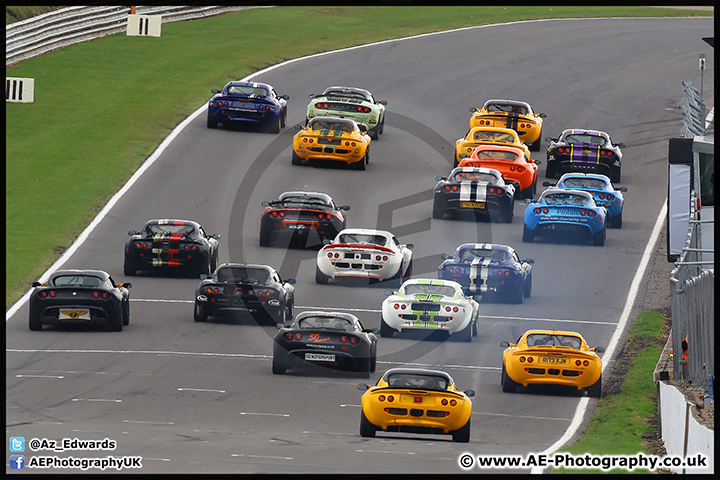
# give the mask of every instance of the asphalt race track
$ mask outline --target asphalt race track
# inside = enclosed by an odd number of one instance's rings
[[[107,269],[118,282],[132,281],[130,325],[118,334],[97,329],[45,327],[41,332],[30,332],[26,303],[6,323],[6,435],[27,438],[116,440],[113,451],[25,452],[26,457],[42,454],[60,457],[141,456],[143,473],[461,473],[457,458],[466,451],[474,455],[523,455],[548,449],[566,432],[583,395],[551,388],[500,391],[501,340],[513,341],[530,327],[580,331],[592,346],[607,346],[622,314],[630,286],[666,197],[668,140],[681,129],[682,81],[699,77],[697,59],[713,29],[713,18],[543,20],[456,31],[357,48],[291,62],[252,78],[290,96],[287,127],[278,135],[253,131],[206,128],[204,111],[193,119],[99,224],[63,267]],[[414,277],[436,278],[441,255],[466,242],[494,242],[514,246],[522,258],[535,258],[532,296],[521,305],[482,302],[480,334],[469,343],[400,337],[380,338],[376,380],[385,369],[406,364],[443,369],[452,375],[461,389],[475,389],[470,444],[454,444],[449,436],[380,433],[372,440],[359,436],[359,380],[343,373],[290,371],[284,376],[271,374],[273,326],[260,326],[250,318],[194,323],[192,298],[199,279],[155,276],[122,276],[123,248],[129,229],[138,229],[150,218],[183,218],[199,221],[209,233],[221,233],[220,261],[263,263],[275,266],[284,278],[296,278],[296,312],[311,308],[354,312],[368,328],[380,326],[380,305],[390,285],[317,285],[314,280],[316,250],[258,247],[261,202],[288,190],[322,191],[350,207],[348,226],[387,229],[414,246]],[[568,238],[522,243],[523,203],[517,199],[512,224],[492,223],[472,217],[431,220],[433,177],[450,171],[455,140],[468,132],[469,106],[480,107],[488,97],[524,100],[546,115],[543,138],[573,127],[606,130],[616,142],[625,142],[622,182],[626,187],[623,229],[609,229],[604,248]],[[367,171],[290,165],[293,124],[303,122],[309,95],[331,85],[349,85],[370,89],[378,99],[388,100],[385,133],[372,146]],[[540,183],[544,180],[546,142],[532,157],[542,161]],[[713,77],[704,81],[706,99],[713,99]]]

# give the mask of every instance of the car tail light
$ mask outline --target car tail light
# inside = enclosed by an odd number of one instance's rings
[[[542,213],[542,209],[540,208],[536,208],[534,211],[534,213],[539,215],[540,214]]]
[[[517,172],[520,173],[522,173],[524,171],[524,167],[520,166],[517,167]]]
[[[376,261],[380,261],[381,260],[381,256],[379,255],[376,256]]]
[[[186,251],[190,249],[190,246],[189,245],[185,245],[184,247],[184,251],[185,249]]]
[[[378,401],[382,402],[385,401],[386,397],[383,395],[379,395],[378,397]]]
[[[286,333],[285,336],[286,340],[291,341],[293,340],[294,336],[292,333]]]
[[[285,216],[285,212],[281,212],[283,211],[279,212],[279,216],[282,218],[286,217]]]
[[[452,406],[456,406],[457,402],[455,399],[451,399],[450,401],[450,405]]]
[[[544,214],[548,214],[549,213],[549,209],[547,208],[543,208],[543,210],[542,210]]]
[[[271,215],[273,218],[277,218],[278,214],[278,212],[273,211],[271,214]]]
[[[92,294],[93,298],[98,298],[100,297],[100,293],[96,291],[95,290]]]
[[[580,361],[582,360],[576,360],[575,364],[577,365],[575,366],[580,366],[582,362]]]
[[[586,216],[587,213],[586,210],[581,210],[580,212],[581,216]]]
[[[458,186],[453,186],[452,189],[453,192],[457,192],[459,190]]]
[[[448,400],[446,399],[442,399],[441,403],[443,406],[447,406],[448,404]]]
[[[587,367],[588,365],[589,367],[589,362],[590,361],[587,360],[583,361],[583,366]]]
[[[296,333],[294,339],[300,341],[298,340],[302,340],[302,336],[303,337],[301,333]]]
[[[340,342],[342,343],[346,343],[348,340],[349,339],[345,336],[341,336],[340,338]]]
[[[604,193],[600,193],[598,196],[598,197],[600,200],[604,200],[605,199],[605,195]]]
[[[528,357],[527,360],[528,363],[533,363],[533,357]]]
[[[610,194],[607,194],[607,200],[611,201],[614,200],[614,195]]]
[[[102,298],[104,299],[108,299],[110,296],[108,292],[103,292],[101,295]]]
[[[386,255],[384,256],[383,256],[382,260],[385,261],[387,261],[389,257]]]
[[[400,308],[400,305],[398,304],[394,304],[393,306],[396,310]]]
[[[491,187],[491,188],[488,189],[488,193],[493,194],[495,193],[495,189]]]
[[[523,363],[527,360],[526,359],[524,356],[520,356],[519,359],[520,362]]]
[[[389,402],[393,402],[394,400],[394,396],[390,395],[387,397],[387,401]]]
[[[39,293],[39,296],[42,298],[47,298],[48,294],[48,292],[44,291],[43,291]]]
[[[358,340],[357,337],[351,336],[349,338],[349,342],[352,344],[356,344]]]
[[[332,258],[333,257],[333,253],[332,252],[328,252],[327,255],[328,258]]]
[[[406,304],[401,304],[401,309],[404,310],[408,307],[407,306]]]
[[[450,190],[451,192],[451,186],[445,186],[445,190],[449,192]]]
[[[595,212],[593,211],[588,211],[587,214],[589,217],[593,217],[595,216]]]
[[[605,156],[608,154],[604,151],[600,151],[600,156]]]
[[[460,310],[459,309],[458,307],[454,307],[453,310],[454,313],[456,313]]]

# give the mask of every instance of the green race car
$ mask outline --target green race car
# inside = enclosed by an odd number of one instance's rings
[[[376,101],[370,92],[360,88],[336,86],[330,86],[321,95],[309,94],[311,101],[308,105],[306,123],[316,116],[328,116],[351,119],[367,128],[372,140],[378,140],[384,128],[385,107],[387,100]]]

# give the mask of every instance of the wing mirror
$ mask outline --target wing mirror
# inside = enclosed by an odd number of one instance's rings
[[[322,240],[323,245],[328,245],[332,244],[332,239],[331,239],[326,238]]]
[[[405,248],[410,249],[410,250],[414,249],[414,244],[410,243],[406,244],[405,243]]]
[[[132,283],[128,282],[118,285],[119,287],[128,289],[132,288]]]
[[[296,124],[295,126],[294,124],[294,129],[299,131],[303,129],[303,125],[301,124]]]
[[[544,113],[540,113],[535,116],[542,118],[546,118],[548,116]]]
[[[221,234],[214,234],[210,236],[212,237],[210,238],[216,239],[216,240],[221,238]]]
[[[528,205],[534,201],[532,198],[524,198],[523,200],[526,205]]]
[[[439,181],[446,180],[447,177],[443,177],[443,176],[438,175],[434,177],[435,182],[436,181]]]
[[[532,258],[528,258],[524,260],[521,261],[529,264],[534,264],[535,262],[536,261]]]
[[[312,94],[308,94],[310,95],[307,97],[311,99],[316,97],[316,94],[310,93]]]
[[[535,164],[537,165],[541,165],[542,163],[542,161],[540,160],[536,160],[530,159],[530,162]]]
[[[510,343],[507,341],[501,341],[499,344],[500,347],[506,348],[510,347]]]
[[[288,95],[281,95],[283,96],[278,97],[282,99],[289,100],[290,98],[290,96]]]
[[[473,113],[479,110],[475,107],[470,107],[469,109],[470,110],[468,111]]]
[[[383,291],[386,296],[389,296],[395,294],[395,291],[389,289],[387,289]]]
[[[368,390],[370,387],[370,385],[364,383],[361,383],[357,384],[357,389],[360,390]]]
[[[344,205],[339,208],[340,210],[344,210],[348,211],[350,210],[350,206],[348,205]]]
[[[616,143],[618,144],[613,144],[616,146],[620,148],[626,148],[626,144],[622,143]]]
[[[385,100],[381,100],[375,103],[379,104],[386,105],[389,103]]]
[[[555,139],[554,139],[550,137],[545,137],[545,139],[544,139],[547,143],[554,142],[555,142]]]
[[[368,131],[366,126],[361,124],[358,124],[359,130],[363,133],[367,133],[367,131]]]
[[[623,187],[616,187],[616,189],[622,192],[627,192],[628,190],[629,189],[625,186],[621,186]]]
[[[476,393],[475,390],[469,389],[462,392],[469,397],[474,397]]]
[[[453,258],[453,256],[445,253],[441,254],[441,259],[443,260],[447,260]]]
[[[32,282],[31,286],[33,287],[37,287],[44,286],[43,283],[37,281],[33,281],[35,282]]]
[[[269,202],[268,201],[264,201],[260,204],[264,207],[265,207],[269,206]]]
[[[284,281],[284,282],[289,284],[292,285],[296,284],[297,282],[295,278],[289,278],[285,280]]]
[[[364,329],[362,330],[365,334],[366,333],[380,334],[380,328],[373,328],[371,329]]]
[[[213,89],[212,88],[211,93],[216,94],[220,94],[221,92],[222,91],[217,89]]]
[[[545,181],[542,183],[542,187],[543,186],[549,187],[556,186],[556,185],[557,184]]]
[[[138,235],[136,234],[140,233],[135,230],[129,230],[128,233],[129,236]]]
[[[599,346],[592,349],[591,350],[597,353],[601,353],[605,352],[605,351],[604,347]]]

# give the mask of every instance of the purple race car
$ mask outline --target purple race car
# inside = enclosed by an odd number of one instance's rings
[[[562,174],[568,172],[600,173],[609,177],[613,183],[619,183],[621,179],[622,148],[626,145],[622,143],[613,144],[608,134],[602,131],[582,129],[565,129],[558,139],[549,137],[545,139],[548,144],[546,170],[546,178],[556,178]]]

